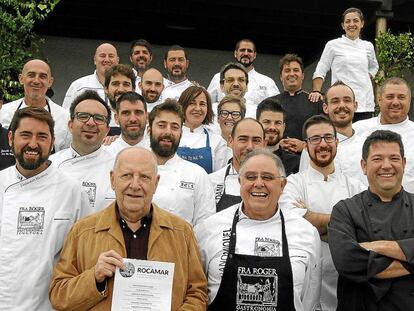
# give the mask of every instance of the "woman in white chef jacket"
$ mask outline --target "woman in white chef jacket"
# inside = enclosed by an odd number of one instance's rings
[[[225,140],[219,135],[208,129],[207,125],[212,123],[214,116],[210,97],[206,89],[200,86],[189,86],[181,95],[178,101],[181,104],[185,120],[183,127],[182,135],[177,153],[182,158],[199,165],[205,169],[208,174],[218,170],[226,165],[227,155],[227,146]]]
[[[309,97],[313,103],[323,98],[321,90],[327,71],[331,70],[331,83],[341,80],[352,88],[355,94],[358,107],[353,120],[355,122],[359,120],[372,118],[375,106],[372,80],[375,76],[378,70],[378,65],[373,44],[371,42],[360,39],[361,31],[364,25],[364,20],[363,13],[358,8],[348,8],[342,15],[342,19],[341,26],[345,33],[342,37],[329,41],[325,46],[320,60],[313,75],[313,87]]]

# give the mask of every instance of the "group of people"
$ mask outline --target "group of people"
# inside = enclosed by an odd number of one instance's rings
[[[205,88],[187,77],[189,61],[185,48],[175,45],[167,49],[164,60],[167,77],[150,65],[153,59],[151,44],[142,39],[131,42],[130,65],[120,64],[116,48],[108,43],[98,45],[94,57],[96,72],[72,82],[61,106],[45,95],[53,82],[51,67],[45,62],[36,58],[25,63],[19,78],[25,97],[1,107],[0,236],[0,308],[7,310],[111,310],[115,270],[126,269],[124,258],[175,263],[170,310],[409,310],[414,302],[414,159],[414,123],[408,119],[412,90],[402,78],[389,78],[378,90],[380,114],[375,118],[372,80],[378,69],[372,44],[359,38],[365,20],[360,9],[350,8],[342,16],[343,36],[327,43],[313,77],[313,90],[309,93],[303,90],[304,71],[302,59],[293,53],[281,57],[279,74],[284,90],[280,93],[273,80],[255,71],[256,47],[252,40],[244,39],[237,42],[234,52],[235,61],[224,65]],[[332,73],[332,85],[322,94],[323,80],[330,69]]]

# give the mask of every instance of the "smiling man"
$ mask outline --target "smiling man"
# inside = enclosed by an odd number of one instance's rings
[[[365,138],[371,133],[378,129],[393,131],[401,135],[406,150],[407,158],[407,164],[404,175],[402,184],[405,190],[410,192],[414,192],[414,162],[411,155],[414,155],[414,122],[410,121],[408,117],[408,113],[411,105],[411,90],[409,84],[403,79],[395,77],[386,80],[379,89],[378,96],[378,102],[380,109],[380,114],[376,117],[354,123],[353,127],[358,134]]]
[[[273,97],[279,101],[286,113],[285,124],[286,122],[285,135],[286,137],[280,142],[280,146],[284,149],[293,152],[300,153],[305,146],[302,140],[302,128],[305,121],[311,116],[323,113],[322,108],[322,102],[314,103],[310,102],[308,98],[309,94],[302,89],[302,85],[304,78],[304,71],[302,59],[294,54],[287,54],[280,59],[280,79],[284,88],[284,92]]]
[[[87,90],[76,98],[73,102],[70,108],[70,112],[71,118],[68,124],[72,137],[72,143],[70,148],[61,151],[51,156],[51,160],[54,165],[78,181],[88,195],[89,201],[92,211],[99,211],[109,204],[113,197],[108,176],[113,164],[114,156],[101,147],[103,140],[109,131],[110,113],[110,109],[96,91]]]
[[[278,204],[280,196],[286,184],[284,168],[279,158],[266,149],[257,149],[248,154],[241,165],[239,178],[242,201],[210,217],[203,223],[194,228],[200,245],[201,254],[208,280],[209,306],[208,310],[268,310],[301,311],[314,310],[318,304],[320,280],[320,267],[319,263],[320,245],[317,230],[302,218],[292,213],[284,213]]]
[[[93,74],[82,77],[72,82],[67,91],[63,102],[62,107],[66,109],[69,109],[73,100],[81,93],[86,90],[92,90],[96,91],[100,95],[102,99],[106,100],[104,89],[105,81],[105,71],[110,68],[110,67],[119,63],[119,59],[116,48],[112,44],[108,43],[103,43],[97,47],[93,59],[95,67],[95,71]]]
[[[335,269],[331,258],[327,241],[327,226],[330,220],[330,216],[333,206],[339,201],[350,197],[366,189],[362,183],[355,179],[346,176],[339,170],[335,168],[334,159],[336,155],[338,142],[336,129],[332,123],[327,117],[321,115],[317,115],[308,119],[305,123],[303,129],[303,136],[306,141],[306,146],[310,159],[310,165],[306,170],[299,173],[290,175],[287,179],[287,185],[281,198],[280,202],[282,209],[294,207],[292,211],[303,217],[316,227],[320,235],[322,242],[322,256],[321,260],[322,276],[322,283],[320,299],[321,310],[328,311],[336,311],[336,292],[338,275]]]
[[[64,149],[68,147],[70,143],[70,135],[67,128],[67,123],[69,119],[69,115],[67,111],[47,97],[46,94],[47,90],[52,86],[54,79],[53,79],[50,66],[45,62],[39,59],[34,59],[27,62],[23,67],[21,74],[19,74],[19,81],[24,90],[24,97],[4,105],[0,110],[0,123],[4,128],[8,128],[15,112],[20,109],[26,107],[41,107],[50,112],[55,122],[54,128],[55,136],[54,147],[56,151]]]
[[[54,122],[50,113],[41,107],[26,107],[16,111],[10,125],[9,141],[16,159],[16,165],[0,171],[0,212],[2,220],[0,224],[0,304],[2,310],[34,310],[39,311],[52,310],[48,297],[48,287],[51,277],[51,269],[60,252],[66,235],[69,231],[72,224],[85,213],[89,212],[87,202],[82,200],[82,192],[80,186],[68,176],[52,165],[48,159],[53,146],[54,138]]]
[[[164,79],[160,71],[154,68],[150,68],[143,73],[141,81],[139,83],[139,87],[147,105],[148,112],[151,112],[151,110],[162,102],[161,95],[164,89]]]
[[[229,207],[241,201],[239,182],[238,180],[240,167],[242,162],[248,154],[255,149],[264,148],[266,147],[265,135],[263,127],[257,120],[250,118],[246,118],[237,122],[233,128],[229,140],[229,145],[231,146],[233,156],[230,163],[221,169],[209,175],[210,179],[214,186],[216,205],[216,210],[220,211]]]
[[[208,217],[215,213],[215,206],[213,188],[206,172],[198,165],[180,158],[176,153],[181,138],[182,132],[183,116],[181,108],[175,100],[167,99],[165,102],[155,107],[149,115],[149,125],[148,129],[151,145],[151,149],[157,158],[158,170],[160,176],[160,180],[153,200],[160,207],[183,218],[194,226],[200,223]]]
[[[256,71],[253,64],[257,57],[256,45],[251,39],[242,39],[237,42],[233,54],[235,61],[241,64],[246,70],[248,74],[250,82],[249,88],[245,96],[246,100],[257,106],[265,98],[279,94],[279,90],[274,82],[271,78]],[[208,87],[208,92],[210,93],[213,102],[219,102],[223,97],[225,95],[220,87],[220,73],[216,73],[212,79]]]
[[[165,211],[152,202],[159,180],[156,157],[149,151],[135,146],[120,151],[116,159],[113,169],[110,174],[112,186],[117,199],[105,209],[76,223],[67,237],[58,262],[54,270],[53,278],[50,288],[50,300],[55,310],[110,310],[114,285],[114,274],[116,267],[124,268],[123,258],[168,262],[175,264],[172,291],[171,310],[205,310],[207,298],[207,282],[203,272],[196,240],[191,225],[182,219]]]
[[[169,98],[173,99],[178,100],[184,90],[193,85],[187,78],[187,72],[190,64],[186,50],[182,47],[178,45],[173,45],[166,51],[164,59],[164,67],[168,74],[168,78],[172,83],[169,85],[167,85],[162,94],[162,98],[165,99]]]
[[[361,166],[368,179],[369,189],[349,199],[339,202],[333,209],[331,219],[328,230],[329,234],[329,245],[331,250],[333,261],[339,273],[338,294],[338,311],[354,311],[361,310],[361,305],[366,311],[405,310],[411,310],[414,303],[414,297],[412,293],[412,285],[414,281],[414,233],[412,229],[414,225],[414,195],[405,191],[401,184],[407,163],[401,136],[394,132],[386,130],[378,130],[369,135],[363,146]]]

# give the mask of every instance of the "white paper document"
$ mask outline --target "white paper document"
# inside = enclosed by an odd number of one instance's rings
[[[112,303],[112,310],[121,311],[171,311],[172,288],[174,271],[174,263],[128,259],[123,259],[127,270],[121,270],[117,267],[115,273]]]

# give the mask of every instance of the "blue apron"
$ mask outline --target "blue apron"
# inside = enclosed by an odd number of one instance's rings
[[[178,147],[177,152],[178,156],[186,160],[196,164],[200,166],[209,174],[213,172],[212,157],[212,150],[210,146],[210,142],[209,135],[206,129],[203,130],[206,135],[206,146],[201,148]]]

